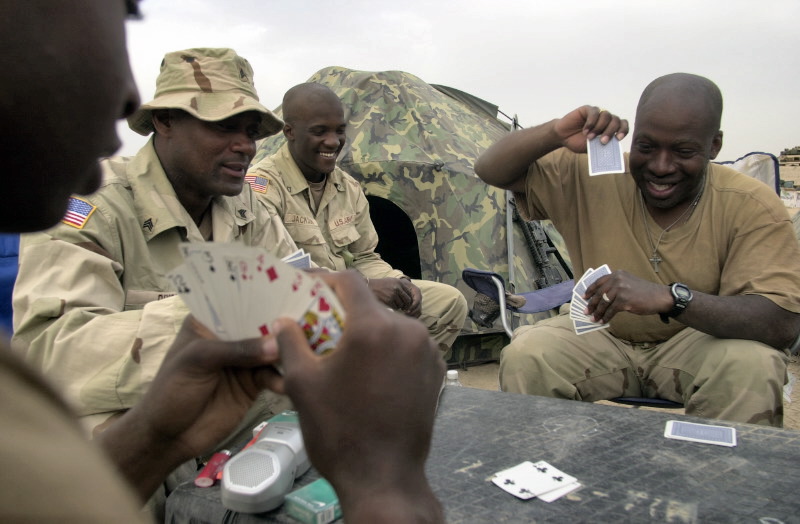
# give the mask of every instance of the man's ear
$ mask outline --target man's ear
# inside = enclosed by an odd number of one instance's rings
[[[171,115],[169,109],[156,109],[151,112],[151,119],[153,127],[156,133],[164,135],[168,133],[172,126]]]
[[[289,142],[294,141],[295,137],[294,139],[293,129],[291,125],[287,123],[285,123],[283,130],[284,135]]]
[[[723,131],[719,130],[712,139],[710,154],[710,159],[713,160],[716,158],[723,144]]]

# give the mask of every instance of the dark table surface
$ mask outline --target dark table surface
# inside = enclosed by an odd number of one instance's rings
[[[534,522],[743,522],[771,524],[800,522],[800,432],[746,424],[736,424],[684,416],[667,411],[650,411],[449,386],[442,394],[427,469],[429,480],[444,506],[448,523]],[[579,480],[583,488],[549,504],[539,499],[520,500],[489,482],[493,474],[523,462],[543,460]],[[236,514],[225,510],[220,501],[219,487],[200,489],[189,483],[180,486],[167,500],[167,522],[294,522],[281,509],[257,515]],[[736,427],[738,446],[731,448],[664,438],[665,421],[676,419]],[[313,469],[295,483],[296,488],[319,477]]]

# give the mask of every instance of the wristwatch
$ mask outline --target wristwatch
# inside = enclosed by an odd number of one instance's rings
[[[669,322],[669,318],[674,318],[684,311],[692,299],[693,295],[690,289],[684,284],[676,282],[670,283],[670,291],[673,298],[673,307],[668,313],[659,313],[662,322],[667,323]]]

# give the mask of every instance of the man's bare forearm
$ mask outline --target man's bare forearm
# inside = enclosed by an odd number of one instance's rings
[[[534,127],[511,133],[487,149],[477,160],[475,166],[475,172],[482,180],[491,185],[514,191],[520,191],[524,189],[526,175],[529,167],[532,163],[546,154],[562,146],[562,142],[554,131],[555,120]]]
[[[800,315],[781,308],[765,297],[758,295],[746,295],[731,297],[722,297],[695,292],[694,298],[686,311],[679,316],[676,320],[698,330],[720,338],[733,338],[758,341],[779,349],[788,348],[797,336],[800,329]]]

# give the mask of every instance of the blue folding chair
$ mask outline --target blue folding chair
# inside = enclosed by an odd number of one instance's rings
[[[505,285],[503,277],[493,272],[471,268],[467,268],[462,271],[462,277],[466,284],[480,294],[486,296],[499,306],[497,310],[506,334],[511,338],[513,331],[511,313],[530,314],[545,312],[559,307],[570,300],[574,283],[572,279],[552,286],[533,291],[515,294],[525,299],[525,304],[520,307],[515,307],[507,303]],[[482,319],[471,310],[470,317],[480,325],[487,327],[491,326],[495,317],[491,312]]]

